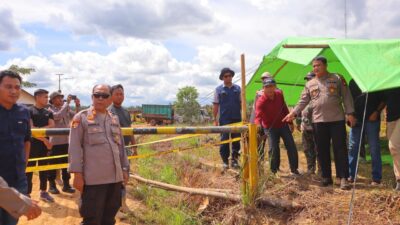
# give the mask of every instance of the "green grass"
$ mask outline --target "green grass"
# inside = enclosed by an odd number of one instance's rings
[[[132,192],[133,196],[137,199],[142,201],[146,205],[147,209],[140,213],[134,215],[140,218],[140,223],[151,224],[174,225],[192,225],[201,224],[201,223],[195,212],[181,202],[177,193],[171,192],[156,188],[153,188],[146,185],[139,184]],[[179,169],[174,167],[176,161],[173,163],[169,162],[168,157],[162,156],[164,157],[154,157],[135,160],[135,171],[141,176],[145,178],[172,184],[179,185],[180,180],[177,174]],[[145,154],[155,152],[148,146],[139,147],[139,154]],[[150,140],[154,140],[161,139],[161,137],[149,137]],[[135,223],[135,218],[130,218],[131,222]],[[192,160],[188,157],[182,160]]]

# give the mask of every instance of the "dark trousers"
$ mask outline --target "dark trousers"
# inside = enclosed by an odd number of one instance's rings
[[[344,121],[336,121],[334,122],[327,122],[313,123],[313,125],[318,152],[317,156],[321,165],[322,173],[322,178],[332,178],[330,149],[332,140],[334,157],[336,172],[336,177],[341,178],[348,178],[349,174],[349,169],[348,156],[346,144],[346,130]]]
[[[80,214],[83,218],[81,225],[114,225],[116,221],[115,222],[115,217],[118,211],[121,206],[121,194],[122,182],[117,183],[95,185],[85,185],[83,192],[81,196],[82,203],[79,210]]]
[[[37,158],[49,156],[49,152],[44,144],[40,141],[36,140],[32,141],[29,159],[33,158]],[[48,171],[40,171],[39,174],[40,186],[40,190],[42,191],[46,191],[47,189]],[[30,173],[26,173],[28,186],[27,194],[31,194],[32,190],[32,182],[33,174],[31,171]],[[28,166],[36,166],[37,163],[39,166],[43,165],[47,165],[49,164],[49,160],[38,160],[40,161],[28,162]]]
[[[220,155],[224,163],[228,164],[229,160],[230,150],[230,144],[228,143],[226,144],[224,144],[220,145]],[[232,151],[231,160],[237,160],[240,154],[239,155],[240,147],[240,141],[237,141],[232,143]],[[229,135],[232,139],[242,136],[241,135],[240,133],[225,133],[221,134],[221,141],[224,141],[229,139]],[[233,120],[231,121],[220,121],[220,124],[221,126],[233,123],[240,122],[240,120]]]
[[[270,147],[269,150],[270,169],[274,174],[278,171],[280,164],[280,152],[279,143],[281,137],[286,148],[289,161],[290,168],[292,172],[296,171],[298,168],[298,155],[296,146],[291,132],[288,125],[283,126],[285,127],[279,128],[265,128],[265,132],[268,136],[268,142]]]
[[[311,130],[303,130],[302,133],[302,143],[304,151],[305,157],[306,155],[307,167],[308,171],[315,171],[316,169],[317,150],[315,141],[314,132]]]
[[[68,144],[63,144],[61,145],[54,145],[51,152],[51,156],[55,156],[68,154]],[[71,177],[66,168],[64,169],[62,169],[62,178],[64,185],[64,186],[69,185],[69,181]],[[64,157],[62,158],[51,159],[50,161],[50,164],[61,164],[68,163],[68,157]],[[56,170],[50,170],[48,176],[50,183],[51,183],[55,182],[56,176]]]

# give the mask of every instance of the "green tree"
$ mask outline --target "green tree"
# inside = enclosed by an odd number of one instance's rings
[[[33,68],[29,68],[19,67],[18,65],[14,65],[14,64],[9,67],[9,70],[11,70],[20,74],[24,75],[28,75],[35,71],[35,69]],[[22,81],[22,86],[25,87],[35,87],[36,85],[37,84],[26,81]]]
[[[174,103],[174,108],[177,114],[178,114],[183,117],[183,121],[191,123],[194,120],[198,121],[199,119],[200,109],[200,105],[197,100],[197,99],[199,95],[196,88],[191,86],[185,86],[187,87],[180,88],[178,91],[177,95],[177,99]]]

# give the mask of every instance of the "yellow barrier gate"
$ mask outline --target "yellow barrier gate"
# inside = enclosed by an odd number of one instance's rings
[[[243,150],[242,157],[243,172],[242,177],[242,188],[244,197],[242,202],[245,204],[254,204],[257,192],[258,182],[258,176],[257,127],[255,124],[240,124],[232,126],[220,126],[198,127],[157,127],[135,128],[122,128],[123,135],[127,136],[135,134],[185,134],[185,137],[179,136],[174,139],[180,139],[198,136],[199,134],[222,133],[242,133]],[[53,128],[49,129],[32,129],[32,137],[43,137],[65,135],[69,135],[69,128]],[[57,164],[55,165],[47,165],[27,167],[26,172],[40,171],[67,168],[69,164]],[[170,150],[151,154],[132,156],[129,157],[130,160],[140,158],[151,157],[187,150],[185,149],[174,149]],[[60,156],[54,156],[31,159],[28,161],[36,161],[56,158],[67,157],[67,155]],[[216,143],[217,144],[223,144],[241,140],[240,138],[236,138],[225,141]],[[163,141],[169,141],[175,138],[168,138]],[[149,144],[147,143],[137,144],[140,145]]]

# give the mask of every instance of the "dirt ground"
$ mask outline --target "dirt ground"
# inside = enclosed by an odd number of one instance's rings
[[[39,200],[39,190],[38,192],[39,182],[38,176],[36,173],[33,178],[33,190],[31,195],[32,199],[38,201],[40,206],[42,210],[42,214],[35,220],[27,221],[25,217],[21,217],[18,224],[25,225],[55,225],[78,224],[82,221],[78,211],[79,192],[72,194],[61,192],[61,187],[58,188],[62,194],[56,195],[52,195],[56,201],[53,203],[49,203]],[[128,196],[126,202],[130,210],[134,210],[140,206],[140,202],[134,200],[129,193],[132,187],[130,184],[128,187]],[[117,225],[125,225],[129,224],[126,218],[128,213],[119,212],[117,215]]]
[[[185,194],[179,194],[179,198],[186,202],[190,202],[194,210],[207,203],[198,215],[205,224],[323,224],[347,224],[352,192],[340,190],[337,184],[331,187],[320,187],[318,175],[305,175],[306,167],[306,162],[303,151],[299,151],[299,169],[302,175],[297,177],[290,176],[286,151],[282,146],[281,151],[281,163],[279,177],[272,176],[269,172],[268,161],[263,164],[264,174],[260,179],[261,195],[293,201],[303,206],[302,210],[290,211],[272,207],[250,208],[245,208],[241,205],[221,200],[197,196],[189,196]],[[400,194],[393,192],[394,178],[392,167],[388,165],[383,165],[383,184],[377,187],[370,186],[371,163],[360,164],[359,177],[356,187],[352,220],[352,224],[400,224]],[[165,163],[172,163],[181,168],[178,173],[182,186],[203,187],[219,189],[232,189],[235,193],[240,194],[240,176],[230,173],[221,173],[220,169],[213,168],[213,164],[219,166],[220,162],[218,147],[207,150],[209,154],[201,158],[202,163],[186,164],[176,159],[177,155],[165,155]],[[44,212],[40,217],[32,221],[27,222],[25,218],[20,219],[20,224],[48,225],[79,224],[81,219],[77,210],[78,194],[67,194],[54,195],[55,203],[38,202]],[[132,195],[128,194],[127,204],[131,211],[141,212],[149,210],[140,200],[135,200]],[[142,224],[139,212],[128,221],[127,214],[118,213],[117,224]],[[34,176],[34,191],[32,195],[32,199],[39,200],[38,183],[38,177]],[[168,144],[158,144],[157,149],[161,148],[165,150],[172,146]],[[138,184],[132,180],[127,192]],[[335,171],[333,163],[331,171]],[[184,153],[191,155],[190,151]]]

